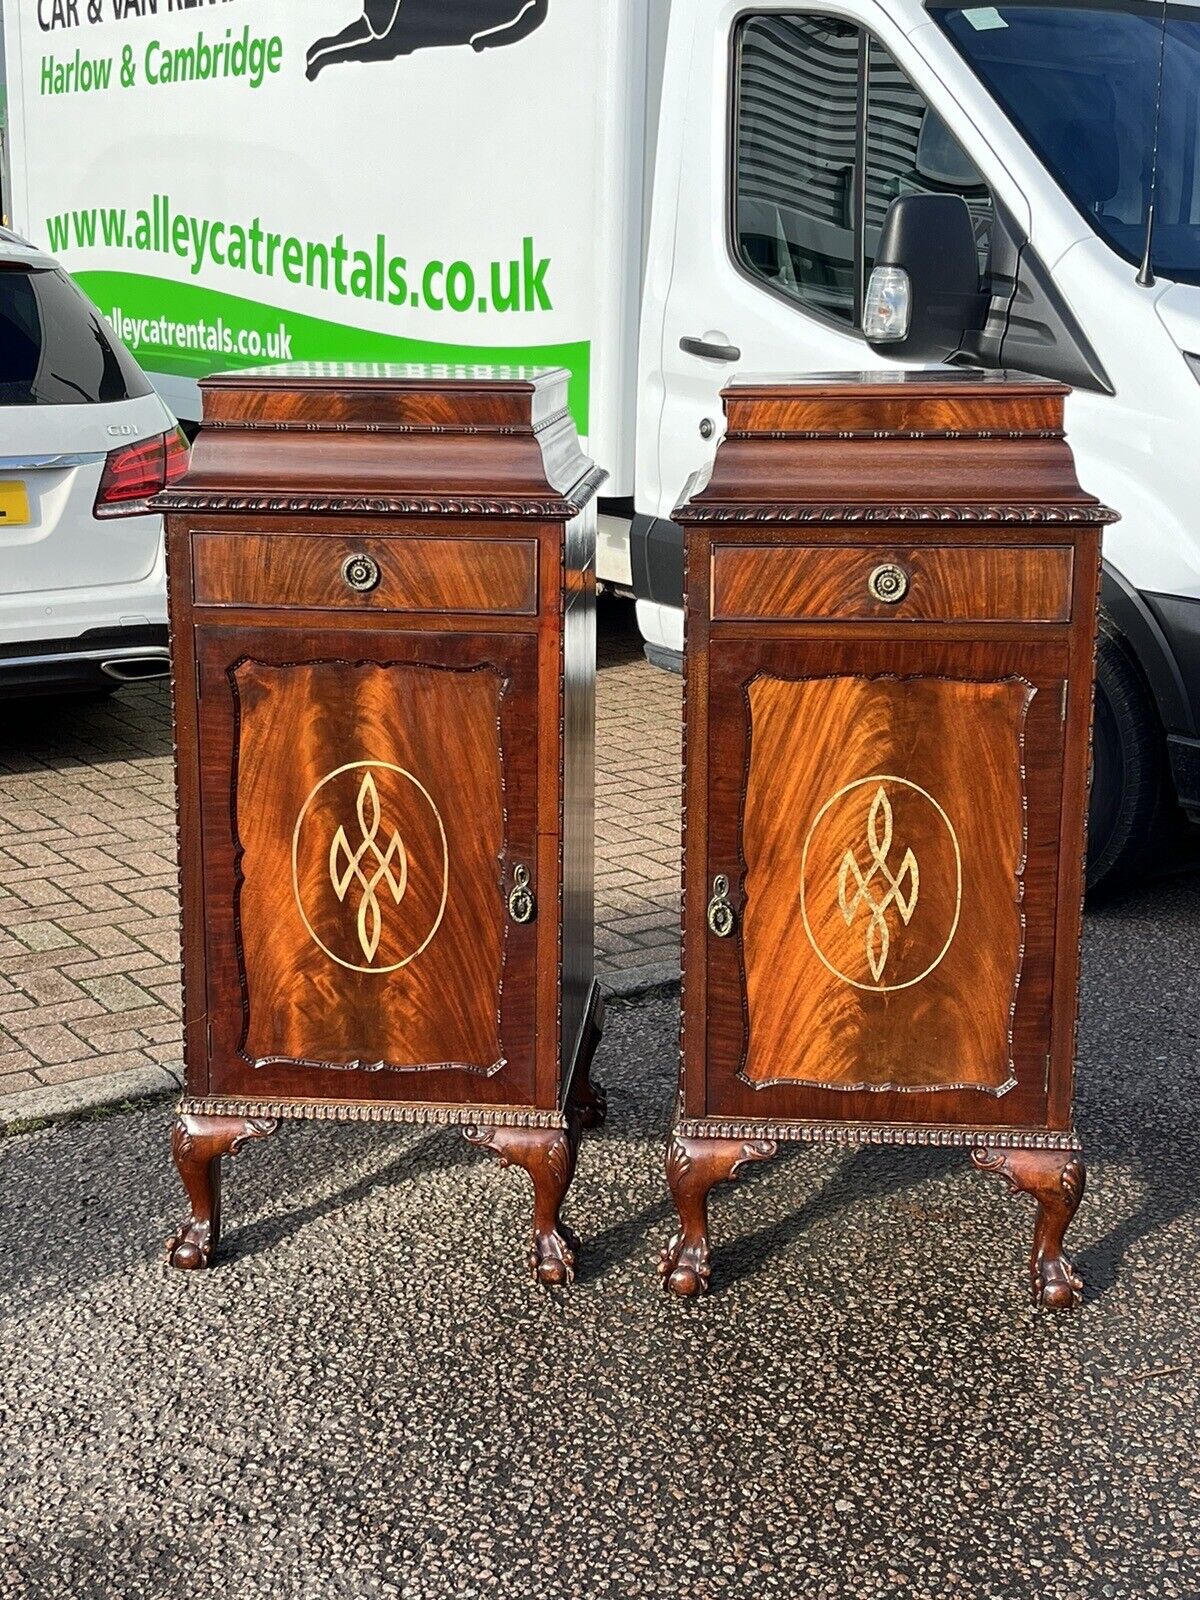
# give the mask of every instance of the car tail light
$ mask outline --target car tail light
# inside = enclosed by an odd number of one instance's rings
[[[147,503],[152,496],[183,475],[188,466],[189,446],[181,430],[177,428],[167,433],[121,447],[108,453],[95,500],[94,515],[99,518],[147,514],[152,509]]]
[[[187,438],[179,427],[163,435],[165,460],[164,484],[168,485],[184,475],[188,467],[190,455],[190,448]]]

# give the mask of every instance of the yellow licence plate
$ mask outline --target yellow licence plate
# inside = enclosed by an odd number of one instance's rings
[[[0,481],[0,527],[28,524],[30,517],[28,499],[25,482],[18,480]]]

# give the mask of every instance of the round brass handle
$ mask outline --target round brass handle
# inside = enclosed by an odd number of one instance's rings
[[[735,922],[734,911],[729,902],[729,883],[725,874],[717,874],[713,879],[712,895],[707,908],[707,922],[712,933],[718,938],[728,938],[733,931]]]
[[[887,604],[895,604],[903,600],[909,589],[909,577],[903,568],[895,563],[883,563],[874,568],[868,579],[868,587],[871,597],[877,601]]]
[[[378,585],[381,576],[379,566],[371,557],[364,554],[356,554],[348,557],[342,565],[341,572],[343,579],[349,587],[357,592],[364,593],[372,590]]]
[[[514,885],[508,898],[509,913],[513,921],[518,924],[528,924],[535,916],[536,903],[529,885],[529,874],[525,864],[516,864],[513,875]]]

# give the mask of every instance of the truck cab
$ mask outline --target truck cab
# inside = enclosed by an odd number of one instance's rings
[[[1105,534],[1090,871],[1094,884],[1128,875],[1171,791],[1186,811],[1200,814],[1200,498],[1200,196],[1200,7],[1172,4],[1167,13],[1135,1],[954,7],[897,0],[811,6],[707,0],[671,10],[642,308],[632,579],[648,655],[666,665],[682,650],[682,538],[670,515],[688,475],[714,450],[722,428],[719,392],[733,373],[850,370],[908,364],[863,338],[863,302],[892,202],[908,194],[958,195],[970,214],[985,312],[980,333],[955,359],[1039,374],[1071,384],[1066,425],[1082,484],[1122,516]],[[1154,189],[1155,224],[1147,253],[1147,212]]]

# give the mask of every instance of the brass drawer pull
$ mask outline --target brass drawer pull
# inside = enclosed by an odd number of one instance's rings
[[[536,902],[529,885],[529,874],[525,864],[517,864],[514,869],[514,885],[508,898],[509,913],[513,921],[518,924],[526,924],[533,920],[536,912]]]
[[[720,938],[728,938],[733,931],[735,923],[735,914],[729,902],[729,883],[725,874],[717,874],[713,881],[712,897],[707,907],[707,919],[709,927],[713,934]]]
[[[887,604],[895,604],[903,600],[909,589],[909,577],[902,567],[894,563],[883,563],[873,569],[868,580],[868,587],[871,597],[877,601]]]
[[[379,567],[375,560],[364,554],[356,554],[348,557],[344,562],[341,570],[343,579],[352,590],[361,593],[369,592],[377,586],[381,576]]]

